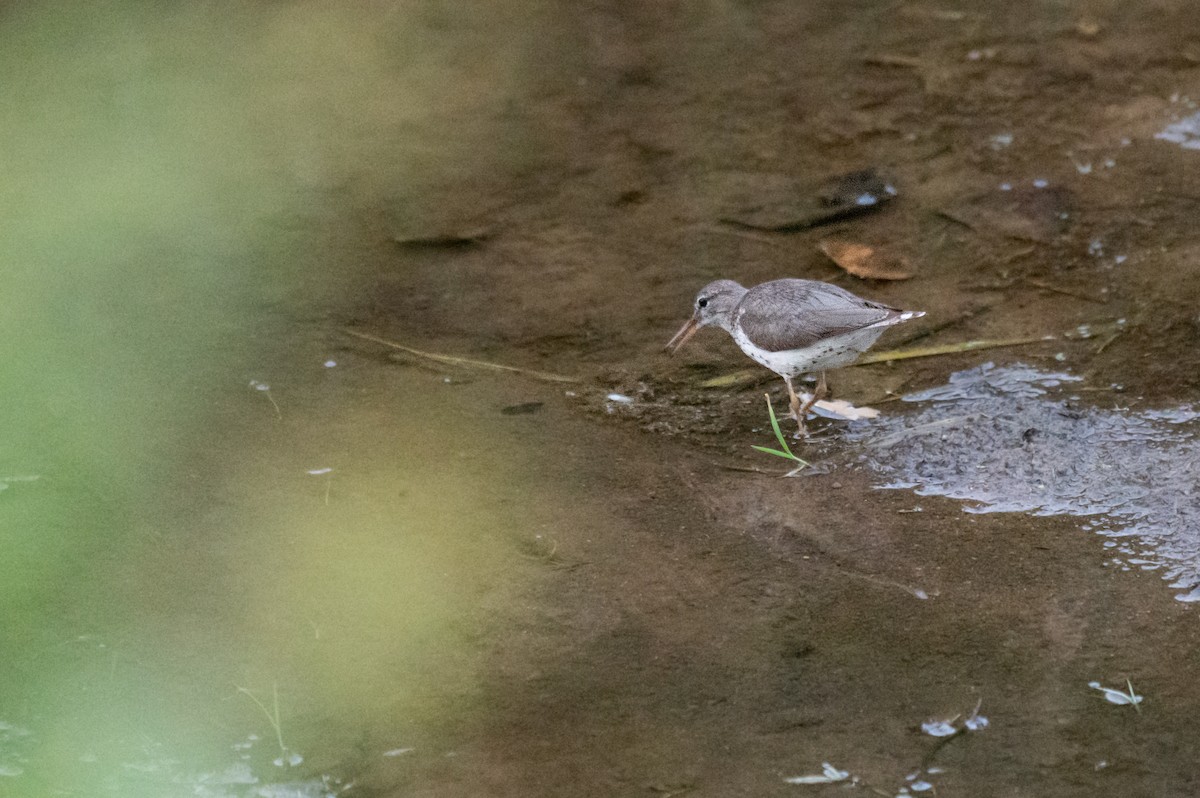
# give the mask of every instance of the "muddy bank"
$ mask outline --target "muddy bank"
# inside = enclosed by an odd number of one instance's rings
[[[454,251],[401,252],[362,322],[395,338],[579,376],[584,387],[543,401],[570,414],[531,419],[549,452],[565,439],[580,442],[570,482],[587,486],[587,535],[561,531],[556,552],[570,567],[550,567],[522,633],[496,645],[495,711],[473,723],[455,757],[403,780],[404,790],[482,784],[489,793],[788,794],[817,789],[783,783],[829,761],[891,795],[924,765],[946,769],[924,777],[940,790],[1067,795],[1122,790],[1186,796],[1195,788],[1191,765],[1175,745],[1192,725],[1191,614],[1153,573],[1118,570],[1100,541],[1076,520],[1015,514],[966,515],[955,501],[875,490],[878,478],[855,467],[842,429],[827,424],[809,450],[836,463],[828,474],[785,480],[732,468],[776,468],[747,447],[769,442],[760,392],[781,393],[771,378],[720,391],[698,383],[745,366],[729,339],[714,333],[676,361],[659,352],[700,285],[719,276],[754,282],[786,275],[831,280],[889,304],[927,310],[912,346],[1051,335],[1057,340],[986,355],[1079,375],[1085,406],[1167,409],[1190,400],[1196,386],[1189,189],[1200,160],[1154,136],[1190,110],[1187,94],[1198,75],[1184,30],[1098,4],[1070,8],[955,9],[861,3],[818,12],[781,4],[720,6],[689,14],[594,7],[575,21],[589,43],[566,62],[577,76],[523,111],[533,123],[572,131],[546,150],[518,205],[486,215],[493,237]],[[789,180],[815,187],[840,172],[879,164],[894,174],[900,197],[872,215],[791,233],[752,232],[721,223],[721,210],[744,197],[722,187]],[[841,371],[833,377],[838,396],[879,405],[901,431],[915,410],[892,401],[898,394],[938,386],[984,357],[965,354]],[[918,272],[909,282],[860,284],[838,271],[817,248],[830,235],[862,240],[908,253]],[[925,758],[938,742],[920,730],[926,719],[968,714],[978,702],[992,724]],[[1126,679],[1148,696],[1143,714],[1106,704],[1087,682]],[[635,399],[629,408],[605,398],[613,391]],[[906,343],[899,330],[880,345]]]

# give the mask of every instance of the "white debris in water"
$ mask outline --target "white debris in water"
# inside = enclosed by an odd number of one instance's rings
[[[935,720],[926,722],[921,724],[922,731],[931,736],[938,737],[946,737],[957,733],[958,729],[954,726],[952,721],[944,720]]]
[[[874,195],[869,193],[865,193],[858,196],[855,200],[855,204],[859,206],[865,207],[874,205],[878,203],[878,198]]]
[[[197,778],[198,784],[209,785],[222,785],[255,784],[259,781],[254,775],[249,764],[244,762],[237,762],[219,773],[203,774]]]
[[[334,368],[339,364],[334,360],[331,359],[324,362],[323,365],[326,368]]]
[[[1091,174],[1093,170],[1093,166],[1091,162],[1085,163],[1075,163],[1075,167],[1078,173],[1082,175],[1086,175]]]
[[[1010,132],[993,134],[989,139],[989,146],[994,150],[1001,150],[1010,146],[1014,140],[1014,135]]]
[[[398,748],[387,751],[382,754],[385,757],[397,757],[414,751],[416,749],[412,747],[406,747],[404,748]]]
[[[965,728],[971,731],[980,731],[988,727],[990,724],[989,718],[976,714],[974,714],[964,721]]]
[[[1088,254],[1094,257],[1102,257],[1104,254],[1104,246],[1102,240],[1098,238],[1090,240],[1088,247]]]
[[[1033,187],[1040,189],[1045,188],[1049,186],[1049,181],[1045,179],[1040,178],[1032,180]]]
[[[1127,261],[1128,257],[1129,256],[1121,254],[1123,255],[1116,255],[1114,258],[1114,265],[1120,265]]]
[[[308,780],[310,781],[267,784],[255,790],[254,795],[258,798],[334,798],[340,791],[332,790],[324,781]]]
[[[285,752],[285,754],[273,760],[273,764],[278,767],[282,767],[286,766],[293,767],[299,766],[304,760],[303,756],[295,752]]]
[[[881,415],[877,409],[868,407],[857,407],[845,400],[824,400],[816,402],[811,411],[822,417],[843,420],[851,420],[872,419]]]
[[[621,404],[633,404],[635,400],[631,397],[618,393],[609,393],[606,397],[609,401]]]
[[[258,391],[269,391],[270,387],[267,383],[254,379],[249,382],[249,386]]]
[[[999,184],[999,190],[1006,192],[1011,191],[1013,187],[1011,183],[1007,182]]]
[[[12,475],[0,477],[0,491],[8,489],[12,483],[29,483],[34,482],[40,479],[40,475]]]
[[[819,775],[814,775],[791,777],[785,778],[784,782],[790,784],[825,784],[834,783],[846,780],[850,777],[849,772],[837,769],[828,762],[822,763],[823,772]]]
[[[1125,691],[1104,687],[1097,681],[1088,682],[1088,687],[1101,691],[1105,699],[1110,703],[1117,705],[1135,705],[1139,704],[1143,701],[1144,697],[1134,693],[1131,686]]]
[[[1185,149],[1200,149],[1200,112],[1169,124],[1161,131],[1154,136],[1155,139],[1178,144]]]
[[[334,470],[330,467],[323,467],[319,468],[306,470],[307,474],[316,476],[317,475],[322,475],[330,473]]]

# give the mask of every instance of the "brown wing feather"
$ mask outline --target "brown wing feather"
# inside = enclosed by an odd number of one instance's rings
[[[737,308],[735,315],[747,337],[756,345],[768,351],[783,351],[807,347],[824,338],[869,327],[900,315],[899,310],[864,299],[836,286],[809,280],[787,279],[765,283],[750,289]]]

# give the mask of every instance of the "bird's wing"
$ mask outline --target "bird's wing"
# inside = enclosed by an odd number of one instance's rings
[[[748,339],[760,348],[774,352],[805,348],[824,338],[873,326],[897,317],[899,310],[861,298],[836,286],[805,280],[780,280],[752,288],[737,308],[736,317]]]

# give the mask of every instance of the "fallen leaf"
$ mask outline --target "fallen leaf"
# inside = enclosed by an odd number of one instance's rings
[[[865,279],[892,280],[904,280],[912,277],[911,263],[902,255],[884,251],[866,244],[836,239],[826,239],[819,242],[819,248],[837,265],[852,275]]]

